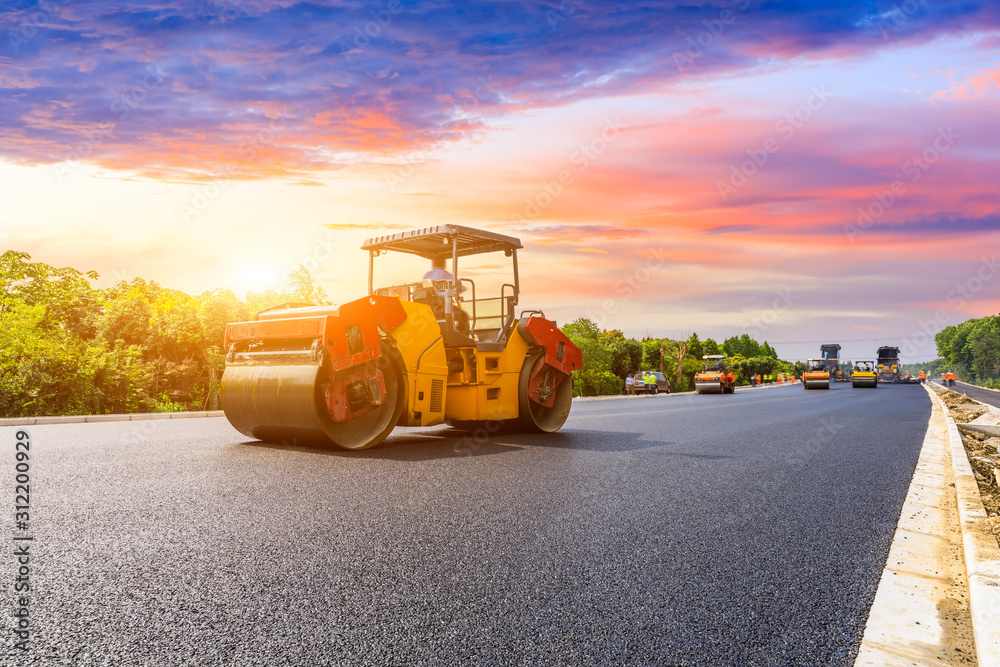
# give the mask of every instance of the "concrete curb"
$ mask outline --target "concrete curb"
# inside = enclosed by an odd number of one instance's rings
[[[955,421],[949,414],[948,408],[934,390],[926,386],[927,390],[944,411],[948,425],[948,433],[963,541],[963,549],[969,590],[970,604],[978,663],[980,667],[1000,667],[1000,549],[988,523],[988,516],[983,505],[976,480]]]
[[[653,395],[641,394],[643,395],[615,395],[603,396],[581,397],[574,397],[572,401],[580,401],[585,402],[592,401],[613,400],[636,399],[650,399],[667,398],[675,396],[688,396],[697,394],[693,391],[683,392],[660,393]],[[779,388],[789,386],[792,384],[787,382],[782,384],[769,384],[755,387],[747,386],[737,387],[735,391],[740,392]],[[794,384],[801,384],[797,382]]]
[[[48,417],[10,418],[0,419],[0,427],[41,425],[48,424],[63,424],[126,421],[138,421],[162,419],[180,419],[218,417],[224,416],[224,411],[217,411],[176,412],[168,413],[146,413],[124,414],[52,416]]]

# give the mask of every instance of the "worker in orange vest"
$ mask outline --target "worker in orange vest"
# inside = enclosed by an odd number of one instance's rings
[[[919,373],[918,377],[920,385],[921,384],[925,384],[926,379],[927,375],[925,371],[921,370]]]

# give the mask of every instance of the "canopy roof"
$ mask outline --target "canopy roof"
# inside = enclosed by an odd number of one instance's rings
[[[361,246],[361,250],[378,251],[397,251],[416,255],[429,259],[452,257],[453,242],[457,240],[457,253],[459,257],[498,251],[510,252],[522,247],[519,239],[496,233],[458,225],[442,225],[370,238]]]

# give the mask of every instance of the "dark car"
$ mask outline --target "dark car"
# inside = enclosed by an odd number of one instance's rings
[[[669,381],[663,373],[656,371],[642,371],[633,375],[635,381],[634,388],[635,393],[640,394],[670,393],[670,385]],[[652,385],[647,385],[643,383],[643,376],[650,373],[655,376],[656,382]]]

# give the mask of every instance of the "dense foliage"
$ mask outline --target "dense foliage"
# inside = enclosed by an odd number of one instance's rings
[[[993,388],[1000,388],[1000,315],[967,320],[960,324],[946,327],[935,336],[936,345],[939,358],[929,362],[901,365],[902,370],[915,374],[922,370],[927,372],[930,378],[939,377],[942,372],[954,372],[959,379],[970,383]]]
[[[326,296],[302,266],[291,275],[288,292],[251,293],[241,300],[230,291],[218,289],[193,296],[138,279],[107,289],[94,289],[91,283],[98,275],[33,262],[27,253],[8,251],[0,255],[0,416],[11,417],[68,414],[96,414],[217,408],[217,390],[224,363],[222,345],[225,323],[250,319],[255,310],[286,301],[322,301]]]
[[[703,368],[703,356],[709,354],[724,354],[728,356],[729,367],[734,371],[740,384],[748,383],[750,377],[758,375],[770,377],[779,372],[790,372],[794,367],[779,360],[773,348],[765,342],[759,343],[746,334],[718,343],[711,338],[701,341],[696,333],[685,340],[663,338],[638,340],[625,337],[620,330],[603,331],[590,319],[579,319],[562,327],[562,331],[583,351],[583,369],[574,373],[576,395],[592,396],[621,394],[623,390],[625,376],[643,370],[656,370],[664,373],[670,381],[672,391],[685,391],[693,389],[693,375]]]
[[[967,382],[993,388],[1000,388],[1000,314],[976,319],[971,319],[957,325],[947,327],[937,334],[935,338],[939,359],[923,364],[914,365],[917,370],[926,370],[932,378],[948,371],[955,373],[958,378]],[[903,367],[912,371],[909,367]]]

